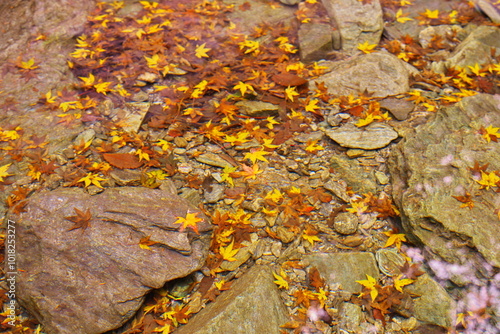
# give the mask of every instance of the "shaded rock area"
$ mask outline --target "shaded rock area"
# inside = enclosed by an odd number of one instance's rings
[[[317,268],[321,274],[330,285],[340,284],[341,289],[353,293],[357,293],[361,292],[362,286],[354,281],[358,280],[362,280],[366,279],[366,274],[378,280],[379,273],[374,255],[367,252],[360,252],[358,253],[321,253],[309,255],[304,257],[304,261]]]
[[[322,75],[315,80],[317,82],[324,82],[330,93],[336,95],[342,95],[357,94],[360,92],[366,92],[378,97],[383,97],[405,93],[409,90],[409,83],[410,75],[417,73],[416,69],[391,54],[382,52],[373,53],[360,55],[350,59],[334,62],[323,62],[322,65],[328,67],[328,73]]]
[[[210,304],[191,319],[188,324],[175,331],[176,334],[201,334],[234,333],[238,334],[259,333],[279,334],[281,325],[285,324],[289,319],[287,310],[280,298],[277,287],[273,282],[272,270],[267,266],[254,266],[234,283],[230,290],[220,295],[214,303]]]
[[[444,73],[446,69],[455,67],[464,68],[478,64],[480,65],[492,62],[492,55],[500,53],[500,28],[491,26],[479,26],[470,33],[465,40],[460,43],[449,57],[444,61],[432,64],[434,71]]]
[[[49,333],[100,333],[116,328],[132,317],[144,300],[144,295],[154,288],[161,288],[166,281],[185,276],[201,267],[207,254],[210,224],[206,217],[199,225],[200,237],[189,230],[180,233],[178,225],[174,224],[178,216],[185,217],[188,212],[193,213],[198,211],[177,195],[159,190],[133,187],[112,188],[92,197],[79,188],[63,188],[50,192],[40,193],[31,197],[25,211],[18,216],[11,216],[17,223],[18,268],[23,271],[18,277],[18,301],[42,323]],[[75,209],[85,212],[89,211],[91,216],[88,228],[75,228],[75,224],[66,218],[75,216]],[[145,238],[154,243],[147,249],[140,248],[139,244]]]
[[[417,296],[413,301],[412,311],[415,318],[424,323],[440,326],[444,328],[448,328],[452,325],[453,313],[456,307],[455,303],[448,294],[444,288],[431,278],[428,274],[424,274],[417,279],[414,284],[413,284],[407,288],[409,292]]]
[[[307,24],[302,24],[298,32],[298,38],[300,45],[300,55],[303,62],[308,62],[327,58],[329,52],[333,51],[333,32],[332,28],[329,24],[315,23],[309,23]]]
[[[357,50],[358,44],[368,43],[369,44],[378,44],[383,31],[384,23],[382,17],[382,11],[379,0],[366,1],[350,0],[323,0],[323,3],[329,15],[335,22],[338,27],[341,36],[342,50],[351,53]]]
[[[325,133],[333,140],[343,147],[352,148],[357,148],[366,150],[370,150],[382,148],[388,145],[392,141],[398,137],[398,133],[389,125],[382,123],[373,123],[361,128],[351,124],[347,124],[340,127],[326,130]]]
[[[392,177],[394,191],[393,195],[401,211],[405,229],[415,237],[449,262],[462,262],[471,249],[477,249],[485,259],[496,266],[500,266],[500,223],[494,209],[498,207],[497,197],[492,189],[481,189],[480,181],[483,173],[500,169],[500,148],[496,142],[489,142],[481,136],[480,129],[493,124],[500,124],[500,103],[498,96],[486,95],[477,95],[464,99],[455,105],[444,109],[429,122],[410,133],[392,151],[389,166]],[[460,208],[460,202],[452,196],[465,196],[474,193],[474,208]],[[483,172],[478,168],[477,164],[483,166]]]
[[[88,14],[94,5],[94,1],[89,0],[69,2],[64,0],[49,1],[20,1],[16,0],[0,3],[0,20],[3,24],[0,36],[0,45],[5,46],[0,49],[0,61],[3,65],[3,74],[0,83],[0,104],[4,104],[4,108],[6,112],[5,104],[11,105],[11,99],[15,99],[22,107],[27,107],[38,100],[40,93],[52,88],[62,88],[74,79],[67,65],[67,55],[74,49],[74,37],[81,33]],[[39,76],[28,81],[23,79],[13,70],[6,70],[9,66],[9,62],[15,62],[18,55],[22,55],[22,61],[27,61],[31,58],[36,58],[37,63],[43,61],[43,65],[37,69]],[[46,36],[38,41],[34,40],[41,35]],[[17,100],[15,96],[23,96],[23,99]],[[14,16],[17,20],[11,20]]]

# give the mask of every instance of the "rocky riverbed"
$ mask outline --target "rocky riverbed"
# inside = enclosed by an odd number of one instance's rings
[[[500,332],[500,198],[500,146],[500,50],[499,5],[493,1],[290,0],[274,1],[215,0],[165,1],[13,1],[0,5],[3,32],[0,36],[0,172],[3,262],[1,330],[10,333],[492,333]]]

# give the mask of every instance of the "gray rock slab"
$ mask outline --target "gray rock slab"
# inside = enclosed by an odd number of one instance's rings
[[[298,33],[298,37],[300,49],[300,57],[303,62],[310,62],[325,59],[329,52],[333,51],[333,28],[331,25],[322,23],[305,23],[300,26]]]
[[[446,328],[452,327],[453,321],[453,314],[456,304],[443,287],[440,285],[427,274],[424,274],[418,278],[415,282],[405,288],[406,291],[419,296],[413,300],[413,316],[420,321],[427,324],[437,325]]]
[[[357,46],[366,42],[370,44],[378,44],[383,31],[384,25],[381,6],[379,0],[364,1],[352,0],[322,0],[323,3],[331,19],[335,21],[340,33],[342,41],[342,51],[353,52],[357,50]]]
[[[495,54],[500,53],[500,28],[492,26],[479,26],[468,35],[466,39],[459,44],[449,58],[445,61],[434,64],[432,64],[432,68],[437,71],[444,73],[445,69],[455,67],[465,68],[477,64],[481,65],[492,62],[491,49],[495,50]]]
[[[352,293],[360,293],[363,287],[355,280],[365,280],[367,274],[376,279],[380,278],[374,254],[366,252],[353,252],[351,253],[317,253],[305,256],[304,261],[310,265],[316,267],[327,283],[331,285],[337,284],[341,284],[341,289]]]
[[[281,333],[279,326],[289,321],[288,311],[281,300],[270,268],[266,266],[256,265],[236,281],[229,290],[218,296],[216,300],[190,319],[188,324],[176,330],[174,334],[211,334],[228,333],[241,334],[256,333],[277,334]]]
[[[228,168],[233,167],[228,161],[220,157],[221,156],[211,152],[207,152],[199,155],[194,158],[199,162],[212,166],[219,167],[223,168],[228,167]]]
[[[470,169],[476,162],[481,165],[489,164],[485,172],[500,171],[500,145],[492,141],[488,143],[478,131],[483,127],[500,127],[500,100],[497,96],[479,94],[464,99],[455,105],[440,111],[427,123],[415,129],[392,149],[388,165],[392,178],[394,200],[401,212],[403,226],[409,234],[431,248],[432,252],[449,262],[461,263],[465,259],[471,260],[465,255],[477,251],[491,264],[500,268],[500,222],[495,211],[498,206],[498,195],[494,189],[481,189],[477,181],[481,176],[479,172],[474,174]],[[464,196],[467,192],[473,194],[474,208],[460,208],[461,203],[451,196]]]
[[[199,211],[177,195],[154,189],[134,187],[110,188],[97,195],[91,196],[80,188],[62,188],[49,192],[38,193],[30,197],[25,211],[18,215],[10,215],[9,219],[16,221],[17,233],[17,262],[19,273],[17,277],[18,301],[41,322],[48,333],[61,334],[97,334],[116,328],[132,317],[142,303],[145,295],[153,288],[160,288],[169,280],[185,276],[201,267],[207,255],[211,225],[206,217],[200,215],[205,221],[198,223],[200,236],[189,230],[180,233],[176,217]],[[75,216],[75,208],[83,212],[89,211],[91,215],[90,226],[84,230],[80,228],[71,230],[76,224],[64,217]],[[148,237],[157,243],[148,249],[139,248],[140,239]]]
[[[315,82],[324,82],[329,92],[334,95],[347,95],[351,94],[358,95],[366,91],[377,97],[383,97],[406,93],[409,89],[409,83],[410,75],[418,73],[415,68],[399,59],[395,56],[386,52],[375,52],[373,53],[360,55],[349,59],[333,62],[322,62],[321,65],[329,68],[330,72],[322,75],[315,80]]]
[[[333,179],[337,178],[343,181],[354,191],[358,193],[366,193],[370,192],[375,193],[377,189],[377,185],[374,177],[372,173],[364,167],[359,164],[356,159],[350,159],[342,155],[333,155],[330,160],[330,166],[335,172]],[[347,202],[349,202],[349,196],[346,201],[346,195],[339,194],[337,189],[337,192],[334,192],[337,196]]]
[[[391,126],[384,123],[375,122],[363,127],[358,127],[352,124],[348,124],[332,129],[328,129],[325,131],[326,135],[343,147],[370,150],[386,147],[392,141],[398,137],[398,134]]]

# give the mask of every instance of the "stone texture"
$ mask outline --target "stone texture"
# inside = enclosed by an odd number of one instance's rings
[[[358,219],[357,215],[347,212],[342,212],[335,217],[333,224],[333,228],[337,233],[345,235],[353,234],[357,231],[358,223]]]
[[[266,115],[277,114],[279,107],[276,105],[270,103],[259,101],[247,100],[243,100],[245,101],[240,101],[236,103],[241,113],[250,116],[254,116],[258,115],[261,116]]]
[[[415,282],[405,288],[406,291],[419,297],[413,299],[413,316],[418,320],[426,324],[437,325],[448,329],[453,323],[452,313],[455,309],[456,306],[454,302],[442,286],[435,282],[429,275],[425,274],[418,278]]]
[[[288,312],[281,300],[270,268],[266,266],[256,265],[236,281],[229,290],[221,294],[216,300],[190,319],[189,323],[175,331],[175,334],[210,334],[229,333],[240,334],[257,333],[280,334],[280,326],[289,321]]]
[[[400,121],[407,119],[410,112],[412,112],[415,108],[415,104],[411,101],[404,99],[391,98],[387,98],[380,101],[380,107],[389,111],[394,118]]]
[[[410,75],[418,72],[415,68],[399,59],[395,56],[385,52],[375,52],[373,53],[360,55],[346,60],[334,62],[322,62],[321,65],[329,68],[330,72],[322,75],[315,80],[317,82],[324,82],[329,92],[334,95],[358,95],[366,91],[374,96],[381,97],[385,97],[391,95],[403,94],[409,90],[409,81]]]
[[[497,2],[499,1],[485,0],[476,0],[476,6],[483,12],[491,19],[493,23],[500,24],[500,3]]]
[[[383,248],[376,251],[375,255],[378,265],[380,271],[386,275],[391,277],[398,276],[401,272],[401,268],[405,263],[405,259],[396,249],[390,248]]]
[[[199,162],[212,166],[224,168],[226,167],[228,168],[233,167],[228,161],[220,157],[221,156],[211,152],[207,152],[195,157],[195,159]]]
[[[364,1],[352,0],[322,0],[323,3],[330,17],[335,21],[340,33],[342,41],[342,51],[353,52],[357,50],[357,46],[366,42],[370,44],[378,44],[383,31],[384,25],[381,6],[379,0]]]
[[[33,0],[14,0],[0,3],[0,20],[3,24],[0,36],[0,65],[7,66],[9,62],[15,62],[18,56],[23,55],[25,61],[36,55],[36,63],[40,63],[37,77],[27,81],[19,77],[18,73],[3,73],[0,88],[3,93],[0,97],[0,105],[8,98],[15,96],[24,98],[19,99],[20,107],[27,107],[38,100],[41,92],[46,92],[55,87],[61,88],[74,79],[66,63],[68,55],[73,48],[74,42],[73,38],[82,32],[87,16],[94,5],[93,1],[88,0],[71,2],[64,0],[45,1]],[[45,41],[32,42],[40,33],[48,37]],[[31,112],[29,117],[42,118]]]
[[[354,252],[350,253],[318,253],[304,256],[304,259],[309,265],[317,268],[321,275],[330,286],[337,284],[341,284],[341,289],[353,293],[358,293],[362,291],[362,286],[355,280],[366,280],[366,273],[378,280],[379,274],[374,254],[365,252]]]
[[[125,187],[108,189],[99,195],[90,196],[81,188],[60,188],[54,191],[35,194],[29,200],[25,212],[9,218],[17,222],[17,262],[20,272],[18,276],[18,301],[43,324],[46,331],[53,334],[101,333],[118,327],[133,316],[142,303],[145,295],[153,288],[161,288],[167,281],[188,275],[202,266],[208,251],[208,234],[211,226],[206,217],[199,225],[200,237],[190,230],[181,232],[175,222],[177,216],[185,216],[187,212],[199,212],[175,194],[147,188]],[[89,228],[70,230],[75,224],[64,217],[75,216],[74,207],[85,212],[88,208],[92,217]],[[150,250],[139,248],[140,239],[148,236],[158,244],[150,246]]]
[[[370,192],[375,193],[377,192],[377,185],[374,177],[366,168],[361,166],[355,159],[350,159],[341,155],[334,155],[330,160],[330,167],[335,171],[334,179],[337,177],[344,182],[354,191],[358,193],[366,193]],[[346,203],[350,201],[347,195],[343,195],[338,191],[334,192],[339,198],[343,199]]]
[[[333,28],[330,24],[316,23],[307,23],[301,25],[298,32],[299,47],[301,60],[304,62],[312,62],[326,58],[329,52],[333,51],[333,40],[332,36],[333,32]]]
[[[500,54],[500,28],[491,26],[479,26],[467,36],[468,37],[459,44],[447,60],[437,63],[433,63],[432,66],[433,70],[444,73],[447,68],[458,67],[463,68],[477,64],[481,65],[492,62],[491,49],[495,50],[495,54]]]
[[[352,124],[347,124],[336,128],[325,130],[326,135],[343,147],[370,150],[382,148],[388,145],[392,141],[398,137],[398,133],[390,126],[384,123],[375,122],[363,127],[358,127]]]
[[[401,212],[404,229],[448,262],[462,262],[472,249],[476,249],[492,264],[500,268],[500,223],[494,211],[498,206],[498,197],[494,190],[479,190],[480,186],[476,181],[481,177],[479,172],[474,175],[469,168],[473,167],[475,162],[488,165],[487,172],[500,170],[500,146],[493,142],[488,143],[478,132],[481,127],[500,125],[500,100],[498,96],[481,94],[465,98],[453,106],[439,111],[432,120],[410,133],[394,147],[388,163],[393,183],[393,197]],[[466,192],[474,194],[474,205],[473,209],[459,208],[461,203],[451,196],[464,196]]]
[[[282,23],[289,27],[295,19],[295,13],[297,9],[295,6],[284,6],[277,8],[267,1],[255,1],[249,2],[246,0],[224,0],[224,3],[229,4],[234,4],[236,9],[247,3],[251,6],[244,10],[236,10],[229,15],[230,20],[236,24],[238,28],[248,34],[252,33],[254,28],[260,24],[265,23],[271,26]]]

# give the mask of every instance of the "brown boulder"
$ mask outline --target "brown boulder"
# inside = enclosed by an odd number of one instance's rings
[[[153,288],[160,288],[169,280],[185,276],[201,267],[207,254],[211,226],[206,217],[200,214],[205,221],[198,223],[199,235],[188,228],[181,233],[179,224],[174,224],[178,217],[185,217],[187,213],[195,213],[199,211],[177,195],[159,190],[139,187],[110,188],[100,194],[91,196],[79,188],[61,188],[51,192],[40,193],[31,197],[25,211],[19,215],[8,217],[16,223],[17,231],[18,301],[41,322],[48,333],[101,333],[118,327],[132,317],[142,303],[145,295]],[[75,209],[91,214],[90,225],[85,229],[76,227],[67,217],[76,216]],[[147,237],[155,243],[145,250],[139,246],[140,240]]]

